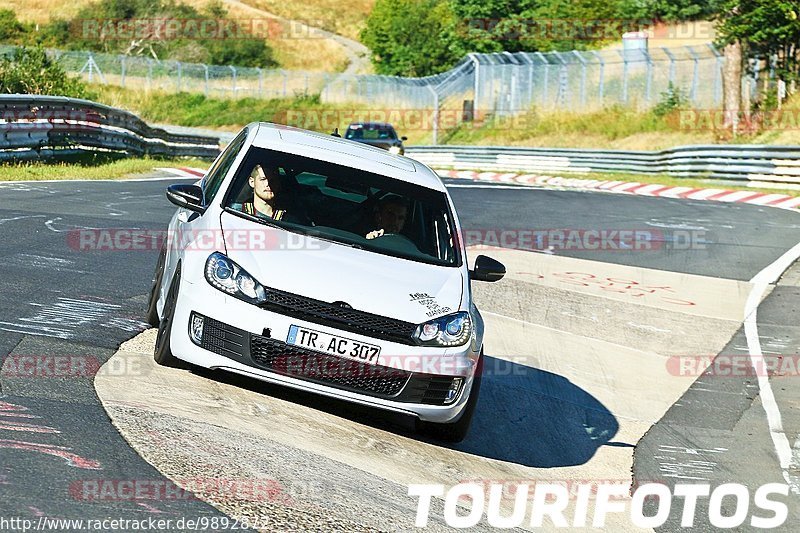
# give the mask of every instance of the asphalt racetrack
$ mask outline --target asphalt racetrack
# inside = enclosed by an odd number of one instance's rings
[[[794,467],[780,454],[792,454],[800,429],[798,369],[765,377],[713,373],[715,357],[747,356],[757,346],[766,358],[795,359],[800,351],[800,278],[790,253],[800,240],[800,218],[796,212],[759,206],[447,181],[470,244],[469,258],[483,252],[507,265],[507,277],[494,284],[473,283],[474,296],[487,324],[485,377],[471,432],[461,444],[449,445],[417,436],[407,420],[220,372],[161,368],[151,360],[155,334],[143,321],[157,249],[109,251],[82,246],[77,234],[86,229],[163,230],[175,208],[165,198],[164,187],[178,180],[155,177],[139,181],[0,183],[0,296],[0,457],[0,516],[30,519],[170,519],[173,530],[188,530],[187,518],[224,529],[223,520],[264,530],[413,530],[418,499],[408,495],[408,485],[436,483],[449,487],[461,482],[586,484],[615,481],[633,483],[738,483],[752,489],[770,482],[798,487]],[[123,482],[171,489],[160,497],[135,497],[120,490]],[[799,496],[793,491],[785,498],[790,514],[781,530],[800,528]],[[433,498],[428,529],[445,530],[442,498]],[[626,514],[611,513],[604,523],[609,530],[638,530]],[[65,375],[54,366],[65,360],[102,370]],[[695,531],[713,530],[704,501],[697,507]],[[661,531],[680,530],[682,508],[674,505]],[[601,232],[607,239],[600,248],[584,245]],[[723,500],[723,515],[734,513],[734,499]],[[475,529],[492,529],[484,520]]]

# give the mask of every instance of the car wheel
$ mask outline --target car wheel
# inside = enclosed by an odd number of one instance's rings
[[[161,286],[166,258],[166,245],[162,247],[154,272],[152,285],[150,293],[146,317],[147,321],[151,326],[158,327],[160,323],[160,321],[157,310],[157,304],[160,286]]]
[[[180,266],[179,266],[173,279],[164,305],[164,309],[158,327],[158,331],[154,355],[154,359],[159,365],[178,368],[184,366],[181,361],[172,355],[170,343],[171,331],[173,324],[180,282]]]
[[[476,370],[474,379],[469,399],[461,417],[456,422],[448,423],[435,423],[416,420],[416,430],[422,434],[429,436],[435,439],[450,442],[462,442],[468,433],[478,400],[483,370],[483,354],[481,353]]]

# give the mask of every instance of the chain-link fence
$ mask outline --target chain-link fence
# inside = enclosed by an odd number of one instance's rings
[[[50,52],[68,72],[78,73],[88,81],[138,89],[156,89],[169,92],[194,92],[216,97],[286,98],[317,93],[323,103],[396,110],[426,110],[432,114],[433,143],[442,132],[477,117],[512,115],[535,108],[539,113],[566,110],[577,112],[596,110],[613,104],[643,110],[655,105],[670,85],[684,94],[695,108],[719,108],[722,103],[722,56],[712,45],[669,48],[643,48],[578,52],[470,54],[451,70],[434,76],[415,78],[369,75],[353,75],[209,65],[156,60],[151,58],[84,52]],[[0,53],[11,54],[14,48],[5,47]]]

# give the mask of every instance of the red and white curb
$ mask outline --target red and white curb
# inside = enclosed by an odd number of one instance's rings
[[[683,186],[667,186],[659,184],[647,184],[632,182],[570,178],[542,175],[449,170],[440,170],[436,172],[442,177],[479,181],[534,186],[549,186],[595,190],[645,196],[744,203],[788,209],[800,208],[800,198],[781,194],[737,190],[715,189],[701,189]]]
[[[645,196],[737,203],[744,203],[788,209],[800,208],[800,197],[794,197],[782,194],[738,190],[714,189],[701,189],[683,186],[666,186],[659,184],[646,184],[635,182],[584,179],[542,175],[449,170],[438,170],[438,174],[443,177],[483,182],[505,183],[532,186],[545,186],[586,189]],[[193,178],[200,178],[206,173],[204,169],[188,167],[160,168],[157,169],[180,177]]]
[[[205,174],[207,169],[204,169],[192,167],[182,167],[176,168],[166,167],[156,168],[157,170],[172,174],[180,177],[193,178],[202,178]]]

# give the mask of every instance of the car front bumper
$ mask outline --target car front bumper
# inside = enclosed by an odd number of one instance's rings
[[[444,423],[457,421],[465,408],[471,391],[479,353],[480,342],[471,342],[459,348],[436,348],[413,346],[363,336],[272,312],[228,296],[213,288],[204,281],[192,283],[182,279],[171,334],[171,348],[175,357],[205,368],[230,371],[265,381],[369,406],[414,416],[428,422]],[[368,365],[349,358],[315,352],[284,343],[291,325],[308,328],[382,347],[378,365]],[[204,317],[203,336],[198,344],[193,341],[188,333],[193,313]],[[460,390],[452,403],[444,404],[442,390],[448,388],[454,378],[461,378]]]

